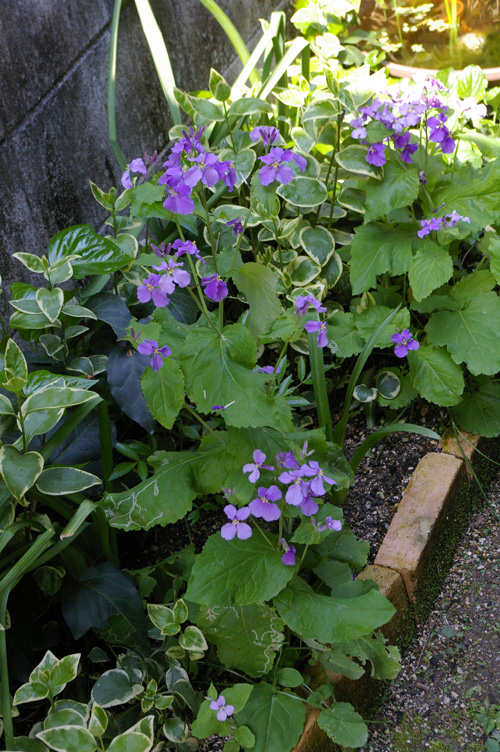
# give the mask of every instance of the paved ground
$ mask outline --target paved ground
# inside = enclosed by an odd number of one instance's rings
[[[472,520],[463,538],[442,591],[424,627],[419,629],[411,650],[404,659],[402,672],[387,692],[386,701],[371,726],[370,742],[365,746],[366,752],[428,752],[500,752],[500,521],[500,472],[487,489],[491,507],[485,506]]]

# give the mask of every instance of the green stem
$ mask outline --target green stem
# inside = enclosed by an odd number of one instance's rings
[[[14,749],[14,737],[12,717],[12,709],[9,688],[8,659],[6,641],[6,631],[7,627],[6,622],[7,604],[11,586],[10,584],[5,590],[0,601],[0,672],[1,700],[2,714],[4,727],[5,749]]]
[[[233,150],[235,154],[238,154],[238,151],[236,145],[229,118],[227,110],[226,103],[225,102],[223,103],[224,115],[225,121],[228,128],[231,140]]]
[[[97,406],[99,429],[99,435],[101,459],[103,470],[104,489],[108,492],[113,493],[113,481],[108,480],[113,472],[113,463],[111,431],[108,409],[105,401],[101,400]]]
[[[328,224],[328,229],[332,228],[331,227],[337,194],[338,180],[339,163],[336,161],[334,180],[334,185],[332,198],[329,217]],[[335,151],[335,154],[339,153],[340,149],[340,142],[341,130],[343,118],[343,113],[339,113],[337,117],[337,143]]]
[[[207,205],[205,193],[205,189],[203,188],[199,193],[200,199],[204,209],[205,213],[205,219],[210,241],[212,253],[213,260],[216,273],[218,274],[216,254],[216,246],[215,239],[210,219],[209,210]]]
[[[199,301],[189,287],[186,288],[191,295],[206,318],[210,327],[217,331],[211,320],[199,282],[197,272],[190,254],[187,254],[188,260],[193,278],[198,292]],[[175,221],[180,238],[184,242],[185,238],[177,217],[175,217]]]
[[[192,407],[185,403],[184,405],[185,409],[197,419],[203,427],[205,427],[207,431],[211,433],[224,447],[228,447],[226,443],[208,424]]]
[[[269,545],[274,549],[276,548],[271,542],[262,529],[255,518],[253,518],[253,521],[261,534]]]
[[[292,585],[298,574],[301,568],[308,550],[310,544],[306,544],[297,568],[293,577],[290,583],[290,585]]]
[[[25,430],[24,421],[24,417],[22,412],[22,408],[20,400],[19,394],[16,394],[17,403],[18,407],[18,415],[21,428],[23,443],[24,452],[27,453],[28,451],[28,445],[27,438]]]
[[[319,426],[325,430],[325,435],[328,441],[333,442],[333,429],[325,378],[323,352],[322,348],[316,346],[316,333],[308,333],[309,358]]]
[[[230,269],[227,276],[231,276],[236,261],[240,246],[248,224],[249,219],[251,215],[252,207],[252,203],[250,203],[244,225],[242,230],[239,234],[238,240],[236,244],[234,253]]]

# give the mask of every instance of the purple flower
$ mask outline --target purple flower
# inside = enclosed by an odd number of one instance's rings
[[[443,125],[448,119],[446,113],[441,113],[436,117],[432,117],[428,118],[427,122],[427,126],[430,128],[429,139],[434,142],[439,143],[442,141],[445,136],[445,132],[449,130]]]
[[[446,129],[446,133],[440,144],[441,150],[444,154],[450,154],[454,152],[456,144],[448,129]]]
[[[283,472],[279,477],[279,482],[286,484],[290,484],[285,496],[286,502],[291,505],[296,506],[301,505],[304,499],[309,493],[309,488],[308,484],[304,479],[305,474],[303,471],[306,466],[302,466],[297,469]]]
[[[227,284],[219,275],[215,274],[208,277],[202,277],[201,284],[204,288],[204,292],[207,298],[216,302],[219,302],[228,296],[228,289]]]
[[[196,163],[184,173],[184,180],[185,184],[192,188],[197,185],[200,181],[209,188],[214,185],[220,180],[219,172],[214,166],[218,161],[217,155],[205,152],[195,157],[188,157],[188,161]]]
[[[414,340],[411,333],[407,328],[400,333],[394,333],[391,338],[392,342],[396,344],[394,352],[398,358],[402,358],[406,356],[410,350],[419,350],[419,345],[418,341]]]
[[[263,186],[267,186],[276,180],[280,183],[286,185],[293,179],[293,172],[287,163],[294,160],[301,171],[304,172],[307,162],[303,156],[299,155],[293,154],[291,150],[278,147],[271,147],[269,154],[259,157],[259,160],[263,162],[264,166],[259,171],[259,180]]]
[[[225,161],[223,162],[219,162],[214,165],[219,175],[219,178],[223,179],[226,186],[228,187],[229,191],[232,191],[237,182],[237,178],[236,171],[234,165],[231,161]]]
[[[364,124],[364,117],[359,117],[350,121],[349,125],[353,128],[351,135],[353,139],[365,139],[367,135],[366,127],[365,129]]]
[[[421,220],[421,227],[422,229],[417,232],[418,237],[422,238],[429,234],[432,231],[438,231],[442,228],[443,218],[433,218],[429,220]]]
[[[217,700],[213,700],[210,704],[210,709],[217,712],[217,719],[222,722],[226,721],[228,717],[232,716],[234,713],[234,707],[231,705],[227,705],[224,696],[220,695]]]
[[[155,372],[159,371],[163,366],[163,358],[171,356],[171,350],[167,345],[160,348],[157,342],[153,340],[146,340],[138,346],[137,350],[140,354],[149,355],[151,356],[151,366]]]
[[[385,152],[385,147],[384,143],[375,143],[370,145],[367,152],[366,161],[371,164],[375,166],[380,166],[384,165],[386,161]]]
[[[191,125],[189,129],[189,134],[184,130],[182,131],[184,138],[179,140],[173,148],[173,150],[180,152],[184,151],[189,152],[189,151],[196,152],[194,151],[203,152],[204,150],[201,144],[201,139],[204,128],[202,125],[196,133]]]
[[[167,246],[163,243],[158,247],[151,243],[151,246],[155,255],[159,258],[163,258],[169,255],[171,248],[171,243],[167,244]]]
[[[335,520],[330,516],[325,517],[325,524],[317,527],[318,531],[322,532],[327,529],[331,531],[340,531],[342,528],[342,524],[339,520]]]
[[[270,375],[279,374],[281,370],[279,367],[268,366],[264,366],[262,367],[258,367],[253,369],[254,371],[267,374]]]
[[[314,473],[313,480],[310,481],[309,486],[311,493],[315,496],[322,496],[326,494],[326,491],[323,484],[323,480],[330,485],[336,485],[336,481],[333,479],[325,475],[318,462],[311,460],[309,463],[309,467]]]
[[[203,265],[205,265],[205,260],[201,256],[199,250],[194,242],[188,240],[185,241],[178,239],[172,244],[172,248],[176,251],[175,255],[179,257],[186,253],[193,256],[202,261]]]
[[[270,126],[257,126],[251,131],[250,136],[251,141],[255,142],[262,138],[264,147],[272,146],[275,141],[280,138],[280,133],[278,129],[274,127]]]
[[[163,260],[160,266],[153,266],[154,269],[160,272],[164,271],[168,272],[162,277],[162,286],[168,294],[173,294],[176,285],[183,288],[190,284],[191,279],[189,273],[182,269],[183,263],[176,263],[171,259],[168,260]]]
[[[256,482],[260,477],[260,470],[265,469],[270,471],[274,471],[274,467],[264,464],[266,456],[260,449],[256,449],[253,453],[253,458],[254,462],[243,465],[243,473],[250,473],[248,480],[252,483]]]
[[[232,226],[233,228],[233,232],[235,236],[243,232],[244,228],[244,227],[239,218],[237,217],[233,219],[226,222],[226,226]]]
[[[153,170],[156,166],[158,161],[158,154],[157,150],[155,150],[152,155],[145,153],[144,157],[145,161],[146,162],[153,167]]]
[[[295,302],[295,309],[297,314],[304,316],[307,312],[311,305],[318,313],[324,312],[327,310],[312,294],[304,295],[299,295]]]
[[[425,185],[427,184],[426,175],[424,171],[420,171],[422,172],[419,172],[419,182],[421,185]]]
[[[281,514],[279,506],[273,502],[282,498],[282,493],[276,485],[272,485],[270,488],[258,487],[258,498],[250,502],[249,508],[253,516],[259,518],[263,518],[266,522],[274,521],[280,518]]]
[[[148,278],[144,280],[142,285],[139,286],[137,290],[137,296],[140,302],[146,303],[152,300],[154,305],[157,307],[165,307],[169,302],[167,295],[168,290],[166,286],[167,279],[158,274],[151,274]]]
[[[300,465],[295,458],[292,450],[287,452],[279,453],[276,456],[278,467],[283,467],[289,469],[295,470],[300,469]]]
[[[284,549],[285,553],[282,555],[281,560],[284,565],[290,566],[294,566],[296,562],[296,548],[292,544],[288,544],[285,539],[282,538],[280,541]]]
[[[312,321],[308,321],[305,325],[305,330],[310,333],[317,332],[317,346],[321,348],[325,347],[328,343],[328,338],[326,333],[327,323],[325,322]]]
[[[446,226],[451,229],[458,221],[463,221],[470,224],[470,218],[463,216],[459,215],[455,210],[450,214],[446,215],[447,219]]]
[[[225,405],[215,405],[210,408],[213,411],[222,411],[226,409],[235,403],[235,400],[234,400],[229,403]]]
[[[305,496],[304,496],[300,505],[301,510],[304,515],[309,517],[317,512],[319,507],[309,490]]]
[[[129,189],[134,187],[131,180],[130,173],[133,172],[145,175],[147,173],[147,169],[144,162],[141,158],[137,158],[132,161],[128,166],[127,171],[126,169],[121,178],[121,183],[124,188]]]
[[[244,522],[251,514],[249,507],[244,507],[237,510],[234,505],[230,504],[224,507],[224,511],[230,522],[224,525],[221,529],[221,536],[226,540],[231,540],[236,536],[241,540],[246,540],[252,536],[252,530],[250,526]]]
[[[167,193],[167,197],[163,203],[164,208],[176,214],[186,215],[194,212],[194,202],[191,196],[191,188],[187,185],[179,180],[177,180],[171,176],[167,176],[167,180],[165,180],[165,188]]]
[[[409,144],[401,150],[401,160],[408,164],[412,164],[412,156],[418,148],[418,144]]]

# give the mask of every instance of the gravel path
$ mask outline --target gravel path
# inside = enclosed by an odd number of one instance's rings
[[[410,651],[403,660],[403,670],[387,692],[385,701],[371,728],[370,740],[364,749],[368,752],[427,752],[500,752],[500,525],[492,510],[500,517],[500,472],[490,485],[488,494],[492,508],[486,506],[472,519],[460,545],[440,595],[425,625],[419,629]]]

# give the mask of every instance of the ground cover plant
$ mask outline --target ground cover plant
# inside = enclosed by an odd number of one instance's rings
[[[29,739],[23,732],[14,739],[5,629],[0,632],[2,708],[6,749],[44,750],[195,749],[198,740],[217,733],[227,738],[225,752],[292,750],[304,728],[305,702],[322,709],[317,722],[337,744],[355,749],[367,741],[366,724],[349,704],[336,701],[331,686],[311,687],[311,662],[358,679],[366,668],[377,678],[392,678],[398,670],[398,653],[377,631],[395,611],[371,582],[355,579],[366,561],[368,545],[356,539],[343,519],[341,504],[362,456],[389,431],[412,430],[436,438],[432,431],[403,423],[404,409],[418,397],[449,408],[460,427],[489,436],[500,434],[498,300],[500,192],[496,113],[500,99],[476,67],[404,83],[390,81],[374,55],[361,67],[333,32],[340,22],[331,3],[310,3],[294,21],[303,33],[286,46],[284,15],[276,12],[233,87],[212,69],[207,90],[190,94],[167,86],[175,120],[181,107],[189,124],[176,123],[166,154],[134,155],[123,171],[121,187],[105,190],[91,183],[92,193],[108,214],[106,236],[83,224],[58,232],[41,258],[20,250],[15,258],[40,276],[41,286],[11,285],[13,314],[3,334],[1,383],[0,622],[7,627],[7,606],[34,581],[33,622],[49,617],[36,647],[46,654],[13,696],[14,709],[29,727],[25,703],[42,702]],[[120,536],[181,521],[206,506],[224,511],[225,521],[198,554],[191,546],[162,562],[124,573],[120,567]],[[345,427],[352,409],[364,409],[370,425],[384,420],[348,464],[343,455]],[[61,660],[51,652],[62,638],[68,649]]]

